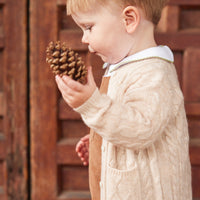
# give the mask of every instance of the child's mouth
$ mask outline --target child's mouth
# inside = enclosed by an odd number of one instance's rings
[[[91,53],[97,54],[95,53],[98,53],[89,46],[88,47],[88,48],[90,52]]]

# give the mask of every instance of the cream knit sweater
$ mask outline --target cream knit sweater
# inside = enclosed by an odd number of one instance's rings
[[[189,158],[188,147],[189,137],[183,98],[178,82],[175,68],[173,64],[162,59],[158,58],[149,58],[143,60],[132,62],[116,70],[111,77],[109,84],[107,95],[101,95],[98,89],[93,93],[92,97],[81,106],[75,110],[80,113],[84,121],[88,126],[96,131],[103,139],[102,148],[101,185],[101,200],[192,200],[191,187],[191,170]]]

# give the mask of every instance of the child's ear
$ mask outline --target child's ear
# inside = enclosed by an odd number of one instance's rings
[[[126,29],[128,33],[132,33],[134,32],[136,28],[139,23],[140,19],[140,15],[139,10],[137,7],[131,6],[127,6],[123,11],[123,17]]]

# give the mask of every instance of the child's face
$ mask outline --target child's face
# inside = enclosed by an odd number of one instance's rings
[[[128,55],[131,47],[130,38],[129,34],[127,34],[124,23],[125,23],[122,14],[122,9],[118,7],[119,8],[113,9],[107,8],[97,4],[93,9],[86,12],[77,12],[76,14],[72,14],[72,17],[79,27],[82,29],[83,33],[82,42],[88,44],[89,51],[96,54],[100,56],[104,62],[107,62],[112,64],[118,62]]]

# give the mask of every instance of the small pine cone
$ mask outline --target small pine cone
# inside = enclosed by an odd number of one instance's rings
[[[50,67],[52,70],[54,74],[62,76],[65,75],[69,76],[73,79],[83,84],[85,84],[87,79],[87,70],[84,64],[84,63],[79,55],[69,48],[68,49],[66,45],[64,42],[62,43],[59,41],[55,42],[50,42],[47,48],[46,53],[46,62],[49,63]]]

